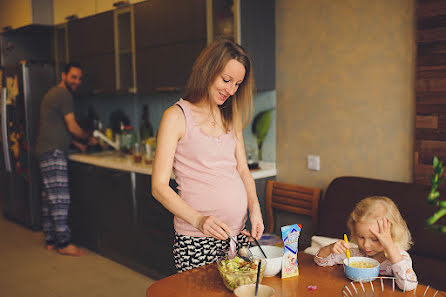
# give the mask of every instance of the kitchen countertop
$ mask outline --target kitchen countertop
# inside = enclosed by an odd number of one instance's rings
[[[69,159],[73,161],[84,163],[107,168],[133,172],[150,175],[152,174],[152,164],[134,163],[132,155],[124,155],[114,151],[106,151],[104,152],[89,154],[83,154],[77,153],[69,155]],[[276,165],[274,162],[265,162],[259,161],[259,167],[261,168],[251,170],[251,173],[254,179],[259,179],[274,176],[277,174]],[[174,178],[173,172],[171,177]]]

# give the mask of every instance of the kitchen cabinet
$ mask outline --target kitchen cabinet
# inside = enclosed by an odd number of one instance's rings
[[[70,21],[67,26],[68,32],[68,50],[70,61],[80,62],[84,68],[83,84],[81,85],[80,92],[84,94],[110,93],[115,91],[115,58],[113,24],[113,11],[103,13],[81,19]]]
[[[160,204],[151,194],[151,175],[106,168],[79,162],[70,161],[70,187],[72,195],[71,200],[70,223],[73,242],[96,252],[101,255],[114,260],[135,270],[155,279],[159,279],[176,273],[172,253],[174,236],[173,215]],[[266,181],[270,179],[275,179],[275,176],[255,178],[257,193],[264,218],[265,193]],[[171,178],[169,186],[177,192],[177,183]],[[250,229],[249,220],[246,228]]]
[[[136,53],[137,63],[136,67],[137,71],[137,86],[139,93],[147,93],[156,91],[171,90],[177,90],[183,88],[186,84],[189,76],[192,69],[193,63],[206,44],[206,40],[198,40],[180,43],[163,45],[155,47],[136,49]]]
[[[134,6],[127,6],[127,7],[116,9],[114,12],[114,22],[115,44],[115,57],[116,79],[116,90],[127,93],[136,93],[136,76],[135,55],[134,20]]]
[[[150,276],[157,279],[176,273],[174,265],[172,250],[174,236],[173,215],[162,206],[151,194],[151,176],[140,174],[136,174],[136,196],[138,208],[137,218],[139,245],[138,252],[139,264],[146,268]],[[169,185],[176,190],[176,185],[175,181],[171,180]]]
[[[101,213],[101,198],[103,195],[100,191],[99,185],[105,183],[104,176],[100,176],[100,172],[96,166],[77,162],[69,162],[69,169],[71,200],[69,222],[71,230],[72,241],[95,252],[99,252],[99,238],[101,222],[99,214]]]
[[[151,0],[135,4],[135,39],[137,84],[138,92],[143,93],[180,88],[185,86],[194,61],[206,44],[206,2],[202,0],[179,1],[173,0]]]
[[[101,176],[101,180],[105,182],[98,185],[98,187],[101,191],[101,198],[97,197],[102,200],[100,212],[97,214],[100,218],[100,232],[99,236],[100,246],[99,251],[101,255],[126,263],[136,262],[136,250],[137,246],[136,225],[136,206],[133,193],[134,183],[134,173],[123,171],[97,167],[98,173]]]
[[[69,63],[68,45],[67,28],[67,24],[65,23],[54,27],[54,57],[56,72],[56,76],[59,80],[65,64]]]
[[[135,5],[135,22],[136,44],[137,49],[184,42],[194,40],[206,39],[206,8],[205,1],[201,0],[178,1],[176,0],[149,0]]]
[[[215,39],[222,38],[230,39],[240,44],[245,48],[249,55],[253,65],[255,85],[258,90],[275,90],[275,0],[206,0],[208,7],[208,43]]]
[[[257,90],[271,90],[275,89],[275,0],[240,0],[240,28],[241,44],[248,52],[253,65],[255,83]]]
[[[16,67],[22,60],[39,61],[51,61],[53,58],[53,48],[52,48],[54,33],[52,26],[36,25],[32,25],[13,30],[10,30],[1,34],[0,38],[1,56],[1,64],[4,68],[9,66]]]

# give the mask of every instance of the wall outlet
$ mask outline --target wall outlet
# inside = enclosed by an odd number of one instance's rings
[[[311,170],[319,171],[320,169],[320,156],[318,155],[308,155],[307,158],[307,168]]]

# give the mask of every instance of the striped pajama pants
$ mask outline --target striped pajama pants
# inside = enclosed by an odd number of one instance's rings
[[[70,202],[70,197],[68,179],[67,158],[64,151],[57,149],[46,153],[40,157],[40,167],[43,186],[42,195],[42,226],[45,237],[46,244],[51,245],[55,245],[59,248],[63,248],[70,244],[70,230],[68,224],[68,213]]]

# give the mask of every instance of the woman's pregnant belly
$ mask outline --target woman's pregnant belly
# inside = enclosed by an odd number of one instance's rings
[[[245,188],[241,179],[238,174],[232,177],[220,177],[210,180],[203,179],[199,181],[193,180],[182,179],[179,184],[180,194],[181,198],[185,201],[194,209],[206,216],[215,216],[230,227],[232,233],[238,233],[244,226],[247,214],[247,196]],[[201,232],[183,220],[175,217],[175,228],[178,233],[193,236],[205,236]]]

